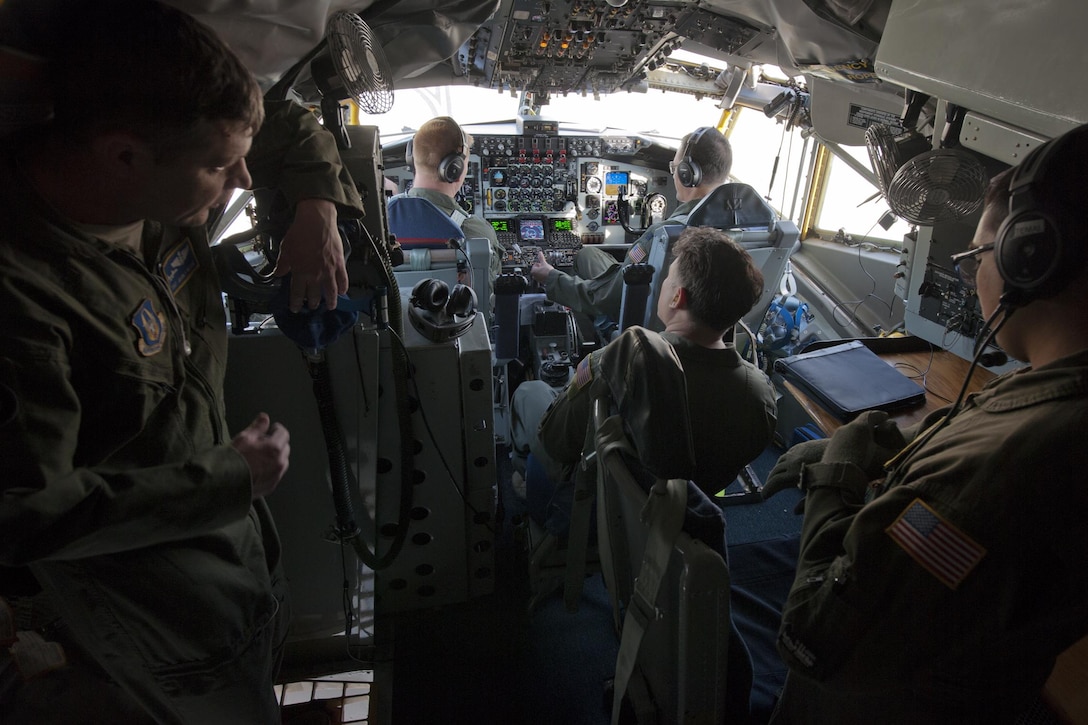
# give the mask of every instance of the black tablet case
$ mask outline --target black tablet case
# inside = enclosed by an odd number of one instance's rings
[[[841,420],[850,420],[863,411],[873,409],[888,411],[924,404],[925,390],[879,357],[860,342],[853,341],[777,360],[773,366],[785,379],[795,385]]]

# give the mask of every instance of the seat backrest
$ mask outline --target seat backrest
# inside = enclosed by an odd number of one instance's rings
[[[789,257],[798,246],[799,230],[792,221],[779,219],[773,208],[750,185],[735,183],[720,185],[701,200],[689,214],[685,223],[665,224],[656,230],[646,262],[654,270],[642,323],[648,329],[659,331],[665,328],[656,313],[661,287],[672,261],[672,246],[686,226],[707,226],[727,231],[734,240],[748,252],[764,276],[764,289],[758,301],[742,320],[751,330],[756,328],[777,291]]]
[[[428,199],[399,194],[390,198],[387,203],[388,218],[390,231],[396,236],[398,242],[405,250],[418,249],[450,249],[450,239],[455,239],[459,245],[465,237],[459,224]]]
[[[617,664],[617,694],[622,697],[624,661],[636,684],[628,690],[637,709],[652,710],[653,722],[724,722],[728,703],[725,689],[731,627],[728,570],[725,559],[724,522],[720,509],[687,479],[691,470],[684,371],[671,347],[657,335],[635,326],[623,332],[613,343],[628,347],[598,371],[604,382],[596,393],[592,426],[597,465],[598,554],[612,603],[614,620],[622,630],[620,655]],[[618,698],[614,706],[613,723],[618,716]]]
[[[458,220],[453,218],[427,199],[402,193],[391,197],[387,204],[389,229],[404,250],[405,263],[393,269],[399,286],[410,288],[423,278],[441,279],[451,287],[459,281],[458,262],[466,262],[471,270],[482,270],[470,275],[472,288],[476,293],[478,310],[486,319],[490,319],[492,283],[487,272],[489,266],[490,244],[486,238],[466,238]]]

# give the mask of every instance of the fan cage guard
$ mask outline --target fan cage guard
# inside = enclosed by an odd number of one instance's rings
[[[940,149],[929,151],[908,160],[896,171],[885,196],[893,213],[912,223],[929,226],[938,222],[961,219],[977,211],[982,203],[988,181],[987,173],[980,162],[972,156],[959,150]]]
[[[871,124],[866,130],[866,144],[871,162],[880,185],[881,194],[887,197],[890,184],[899,166],[898,154],[894,140],[894,136],[884,124]]]
[[[364,112],[374,115],[388,112],[393,106],[393,91],[388,62],[382,49],[370,28],[357,14],[340,10],[329,19],[326,35],[332,61],[342,83]]]

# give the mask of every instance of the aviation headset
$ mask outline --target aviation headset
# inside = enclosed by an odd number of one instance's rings
[[[451,291],[444,281],[433,278],[427,278],[418,282],[412,289],[409,307],[409,318],[414,328],[425,337],[433,342],[444,342],[460,336],[469,330],[476,318],[477,299],[474,290],[466,285],[456,284]]]
[[[994,252],[997,268],[1006,286],[1002,301],[1015,307],[1036,298],[1052,296],[1062,290],[1081,269],[1086,255],[1085,245],[1072,242],[1068,233],[1071,223],[1067,214],[1054,215],[1036,198],[1040,183],[1054,163],[1066,151],[1075,132],[1070,132],[1035,148],[1014,171],[1010,182],[1009,214],[996,232]]]
[[[692,152],[702,137],[709,132],[716,132],[716,129],[709,127],[700,127],[689,136],[684,148],[683,157],[676,169],[676,176],[683,186],[689,188],[697,187],[701,183],[703,176],[702,170],[698,162],[693,159]]]
[[[438,175],[441,180],[448,183],[454,183],[458,181],[463,173],[470,148],[467,137],[458,123],[447,117],[441,117],[455,125],[460,136],[460,146],[446,154],[440,161],[437,168]],[[414,137],[408,141],[405,152],[407,165],[415,174],[415,168],[413,148]]]

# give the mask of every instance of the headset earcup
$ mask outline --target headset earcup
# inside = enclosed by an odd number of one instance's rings
[[[411,172],[414,174],[416,170],[415,169],[413,149],[413,139],[409,139],[405,149],[405,158],[406,164]]]
[[[477,299],[474,291],[471,287],[461,284],[457,284],[450,293],[446,308],[447,313],[452,316],[468,316],[475,312],[477,304]]]
[[[698,163],[688,157],[680,166],[678,171],[678,175],[684,187],[691,188],[697,187],[701,183],[702,177],[701,169]]]
[[[1032,210],[1008,216],[995,237],[994,255],[999,274],[1008,286],[1024,293],[1031,298],[1048,296],[1060,290],[1064,282],[1061,233],[1049,217],[1038,211]]]
[[[451,153],[444,157],[439,165],[438,172],[441,179],[448,183],[454,183],[460,178],[464,168],[464,157],[459,153]]]
[[[450,294],[448,286],[444,281],[433,278],[426,278],[416,283],[411,293],[410,306],[433,312],[443,310],[449,300]]]
[[[428,278],[418,282],[413,288],[408,309],[409,319],[413,327],[424,337],[433,342],[444,342],[460,336],[469,330],[475,322],[477,300],[474,290],[466,285],[457,284],[451,291],[444,281],[433,278]]]

